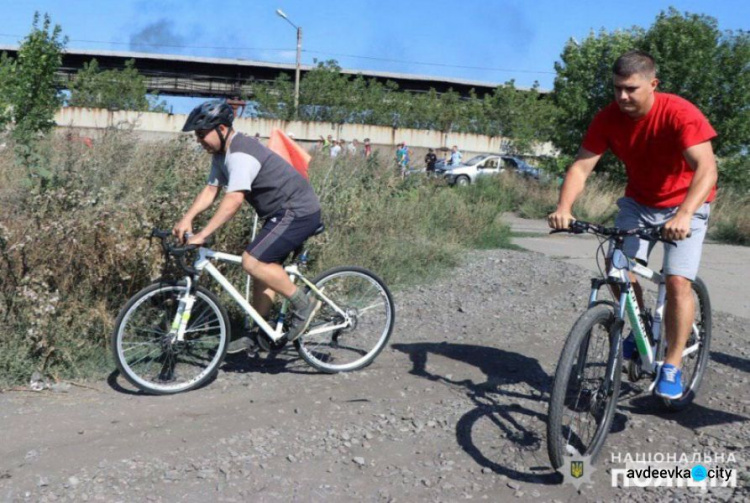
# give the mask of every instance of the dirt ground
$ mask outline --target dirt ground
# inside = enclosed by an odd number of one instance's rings
[[[663,413],[641,383],[624,383],[618,411],[591,485],[582,485],[580,493],[551,469],[546,450],[547,402],[557,360],[569,328],[585,307],[590,273],[578,266],[530,252],[495,250],[468,254],[462,266],[439,280],[396,294],[396,326],[389,346],[368,369],[350,374],[326,375],[313,372],[291,349],[250,358],[244,355],[229,356],[215,381],[202,389],[175,396],[157,397],[138,394],[113,372],[107,381],[79,383],[40,392],[10,391],[0,394],[0,501],[254,501],[345,502],[482,501],[639,501],[748,500],[750,453],[750,344],[749,319],[715,311],[712,357],[699,397],[689,409],[677,414]],[[637,488],[611,488],[611,469],[624,466],[611,460],[612,454],[663,453],[691,454],[704,451],[734,455],[739,472],[737,489]]]

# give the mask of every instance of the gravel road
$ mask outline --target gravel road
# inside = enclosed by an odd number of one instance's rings
[[[750,459],[750,353],[748,319],[715,311],[712,357],[700,395],[691,408],[679,414],[662,414],[655,400],[643,392],[643,382],[632,385],[624,381],[618,412],[591,486],[583,485],[580,493],[550,469],[546,451],[545,419],[552,375],[567,332],[585,306],[590,273],[580,267],[531,252],[496,250],[468,253],[462,266],[436,281],[396,294],[397,323],[390,345],[369,368],[356,373],[331,376],[315,373],[290,350],[271,355],[229,357],[215,381],[202,389],[176,396],[154,397],[137,394],[115,374],[106,382],[75,383],[40,392],[20,391],[0,393],[0,501],[254,501],[345,502],[484,501],[636,501],[748,500]],[[611,462],[612,453],[691,453],[707,451],[735,456],[739,488],[715,488],[703,493],[684,488],[612,488],[610,470],[623,465]]]

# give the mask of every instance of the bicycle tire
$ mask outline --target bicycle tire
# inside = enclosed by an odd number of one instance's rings
[[[563,466],[565,456],[571,454],[568,445],[582,456],[590,456],[595,461],[609,432],[616,408],[621,378],[621,352],[617,346],[617,335],[614,330],[615,315],[613,310],[609,305],[600,304],[589,309],[578,318],[568,336],[558,362],[549,403],[547,426],[547,444],[549,457],[554,470]],[[615,365],[614,379],[611,383],[609,390],[596,390],[595,397],[604,392],[598,403],[595,399],[590,400],[589,408],[601,411],[601,417],[596,423],[596,429],[587,443],[582,442],[576,433],[577,446],[570,445],[573,434],[571,427],[564,424],[565,414],[568,403],[568,387],[572,384],[579,387],[582,381],[571,383],[571,377],[575,366],[584,366],[584,374],[589,361],[588,351],[592,345],[592,336],[592,330],[598,327],[602,329],[596,331],[596,337],[605,338],[606,359],[605,374],[611,365]],[[582,362],[580,355],[582,348],[586,348],[586,359]],[[579,406],[582,388],[573,406],[585,409]]]
[[[333,330],[316,334],[315,330],[324,330],[326,325],[336,325],[343,322],[343,317],[324,301],[320,309],[310,324],[307,333],[295,341],[295,346],[301,358],[315,369],[328,373],[350,372],[366,367],[376,358],[386,345],[392,333],[395,319],[395,309],[392,295],[383,280],[365,268],[353,266],[344,266],[326,270],[311,282],[352,318],[354,324],[347,328]]]
[[[118,369],[128,382],[146,393],[158,395],[174,394],[198,388],[214,377],[225,356],[231,328],[227,312],[213,293],[200,286],[195,289],[196,298],[187,327],[185,339],[182,343],[170,343],[166,338],[177,310],[178,298],[185,290],[185,284],[174,282],[157,282],[146,287],[135,294],[119,313],[111,339],[111,348]]]
[[[698,317],[696,325],[698,333],[692,332],[685,347],[689,347],[696,337],[700,338],[698,351],[686,357],[696,361],[695,365],[690,377],[685,378],[685,357],[683,357],[683,379],[689,383],[684,389],[681,399],[670,399],[658,397],[664,409],[668,411],[681,411],[692,403],[700,387],[710,356],[710,349],[712,334],[712,316],[710,299],[706,285],[699,277],[692,282],[692,290],[697,296],[695,311]],[[666,351],[666,331],[663,329],[663,343],[659,344],[656,357],[657,361],[663,361]]]

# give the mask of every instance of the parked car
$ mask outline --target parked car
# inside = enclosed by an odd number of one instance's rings
[[[502,156],[505,168],[511,171],[514,171],[518,174],[526,178],[532,178],[539,181],[541,171],[540,169],[530,165],[520,158],[512,156]]]
[[[445,165],[439,162],[436,166],[436,173],[445,176],[449,184],[468,185],[475,182],[480,176],[494,175],[508,171],[530,179],[539,180],[542,175],[542,171],[517,157],[508,155],[488,154],[480,154],[458,166]]]
[[[505,171],[502,156],[494,154],[480,154],[457,166],[445,166],[445,170],[441,172],[446,178],[449,184],[464,185],[475,183],[477,179],[483,176],[495,175]]]
[[[448,163],[448,161],[444,159],[438,159],[435,164],[435,173],[438,174],[442,174],[448,169],[451,167]]]

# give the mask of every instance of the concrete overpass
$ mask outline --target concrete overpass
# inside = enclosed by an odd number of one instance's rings
[[[172,96],[221,97],[252,96],[252,83],[271,81],[284,73],[294,80],[295,65],[272,63],[240,59],[212,58],[136,52],[119,52],[95,50],[67,49],[63,54],[60,76],[60,86],[64,89],[66,84],[84,64],[95,58],[102,70],[123,69],[126,61],[131,59],[135,60],[135,67],[146,79],[149,92]],[[400,90],[412,92],[426,92],[433,88],[440,93],[452,89],[467,98],[473,88],[479,97],[491,92],[500,83],[493,83],[418,75],[342,69],[342,73],[352,75],[362,74],[366,78],[372,78],[384,83],[389,80],[398,84]],[[15,58],[17,54],[17,46],[0,46],[0,50]],[[301,71],[303,76],[314,67],[302,64]]]

